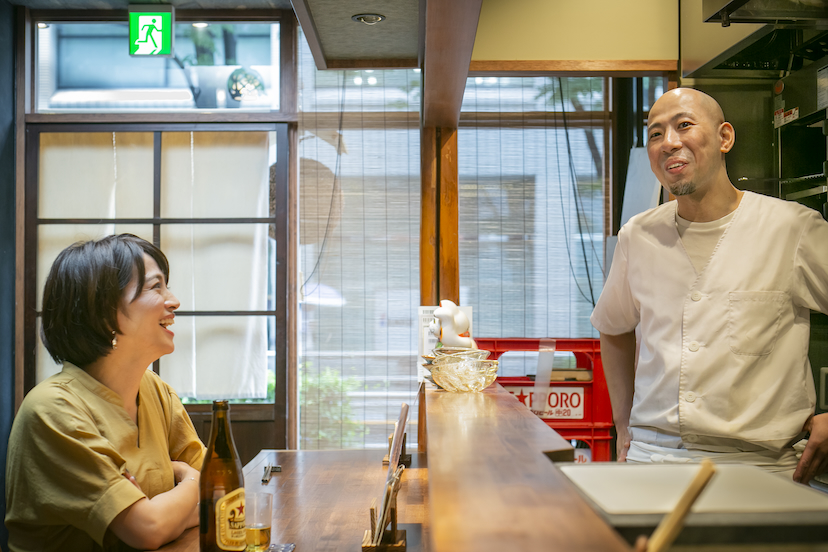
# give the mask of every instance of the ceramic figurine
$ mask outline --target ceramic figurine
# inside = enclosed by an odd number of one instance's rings
[[[434,318],[429,327],[430,332],[436,336],[443,347],[450,347],[477,348],[475,341],[471,337],[469,331],[469,321],[467,316],[459,309],[455,303],[449,300],[441,300],[440,305],[433,313]]]

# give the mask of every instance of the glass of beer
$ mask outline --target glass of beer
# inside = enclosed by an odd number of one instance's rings
[[[272,507],[272,494],[268,493],[251,493],[246,495],[246,512],[245,516],[246,538],[246,552],[264,552],[269,548],[271,539]]]

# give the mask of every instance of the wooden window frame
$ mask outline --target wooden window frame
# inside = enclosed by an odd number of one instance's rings
[[[15,412],[36,380],[36,368],[33,362],[35,351],[35,303],[31,302],[36,265],[37,165],[38,147],[33,147],[35,135],[41,132],[76,131],[81,128],[111,131],[228,130],[263,128],[277,132],[278,156],[277,187],[280,193],[273,222],[283,224],[286,232],[277,249],[277,282],[285,282],[286,292],[277,294],[276,308],[284,323],[277,321],[276,399],[272,404],[234,404],[234,420],[272,421],[277,423],[277,440],[280,447],[295,446],[295,416],[288,416],[288,411],[296,412],[295,367],[295,294],[292,290],[295,280],[291,267],[295,266],[295,229],[289,222],[295,219],[296,158],[297,98],[297,23],[291,10],[177,10],[176,21],[267,22],[280,22],[280,109],[276,111],[250,112],[226,111],[166,113],[36,113],[36,31],[38,22],[127,21],[127,10],[34,10],[24,7],[16,7],[16,45],[15,76],[17,93],[15,98],[16,156],[15,355]],[[210,405],[193,404],[186,407],[196,423],[203,418],[209,420]]]
[[[36,383],[37,318],[39,314],[36,310],[37,283],[37,238],[39,226],[58,224],[144,224],[153,226],[153,242],[159,246],[161,225],[184,224],[235,224],[242,223],[273,224],[276,229],[276,255],[273,268],[276,273],[277,289],[274,294],[275,304],[271,311],[179,311],[181,316],[238,316],[242,315],[273,316],[275,327],[275,351],[276,389],[273,403],[233,403],[234,420],[259,421],[275,421],[278,425],[277,438],[284,448],[287,441],[287,329],[287,283],[289,238],[288,173],[289,164],[288,125],[284,123],[219,124],[171,124],[128,123],[96,125],[95,124],[30,124],[27,128],[25,231],[24,340],[26,353],[24,357],[24,392],[28,392]],[[153,217],[144,218],[87,219],[73,218],[38,219],[39,143],[40,134],[58,132],[154,132],[154,148]],[[276,132],[277,154],[274,191],[275,209],[271,216],[252,218],[172,218],[160,217],[161,185],[161,133],[166,132],[205,132],[225,131],[229,132],[260,131]],[[187,404],[186,409],[195,420],[210,415],[211,404]],[[160,365],[157,360],[153,367],[157,373]]]

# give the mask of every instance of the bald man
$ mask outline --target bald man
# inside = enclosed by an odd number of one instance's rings
[[[817,212],[800,205],[736,189],[727,177],[725,155],[735,143],[735,131],[714,99],[698,91],[682,88],[666,92],[653,106],[649,114],[647,148],[652,172],[677,199],[634,217],[620,230],[612,267],[590,321],[601,334],[602,355],[618,437],[618,460],[632,462],[696,462],[707,456],[720,463],[747,463],[757,465],[804,483],[828,469],[828,414],[815,416],[815,387],[807,355],[810,331],[810,309],[828,313],[828,225]],[[793,445],[809,436],[800,460]]]

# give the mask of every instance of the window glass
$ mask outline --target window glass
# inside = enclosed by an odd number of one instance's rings
[[[166,254],[171,266],[170,285],[174,287],[183,311],[262,311],[267,309],[268,261],[268,224],[168,224],[161,227],[161,248]]]
[[[203,109],[268,111],[279,109],[279,23],[176,23],[175,28],[174,56],[166,58],[129,56],[129,31],[127,23],[60,23],[40,22],[37,37],[36,105],[39,112],[79,112],[189,111]]]
[[[275,133],[250,131],[246,132],[163,132],[162,137],[162,181],[161,216],[171,218],[268,217],[271,167],[276,161]]]
[[[468,78],[458,134],[459,206],[460,304],[473,306],[475,337],[506,337],[565,338],[598,337],[588,320],[603,285],[605,200],[604,155],[609,118],[604,101],[604,78],[489,78]],[[500,374],[535,373],[538,354],[520,354],[504,356]]]
[[[103,132],[38,133],[40,155],[38,208],[37,309],[41,309],[43,285],[57,253],[72,243],[124,232],[133,233],[149,241],[158,240],[170,263],[170,286],[181,303],[176,321],[176,352],[162,360],[161,377],[172,384],[182,399],[198,401],[216,398],[273,403],[277,349],[276,305],[286,282],[276,282],[276,227],[269,220],[276,207],[276,131],[123,133]],[[40,343],[35,355],[38,382],[58,370]],[[154,139],[161,139],[160,167],[154,167]],[[44,220],[44,213],[69,220],[75,224]],[[156,204],[168,211],[157,218],[152,207]],[[208,218],[221,219],[190,224],[187,220]],[[162,175],[156,189],[152,175]],[[115,219],[115,224],[101,223],[100,219]],[[117,223],[121,219],[132,219],[129,224]],[[81,171],[87,163],[95,170]]]
[[[272,399],[275,370],[273,348],[268,346],[268,316],[195,316],[182,314],[177,316],[171,329],[175,334],[175,352],[160,359],[160,376],[170,384],[182,398],[195,398],[202,402],[217,399],[225,399],[232,395],[233,400],[248,399]]]
[[[419,220],[420,216],[419,141],[419,73],[412,70],[376,71],[317,71],[304,37],[300,37],[299,60],[299,239],[298,262],[299,299],[298,326],[299,446],[304,449],[385,448],[404,401],[414,407],[417,390],[417,341],[416,314],[419,301]],[[416,446],[417,425],[415,415],[409,419],[407,446]]]
[[[129,233],[134,234],[148,241],[152,242],[152,226],[147,224],[77,224],[73,225],[55,224],[40,224],[38,228],[37,240],[38,246],[37,269],[37,310],[41,311],[43,290],[49,271],[56,257],[62,250],[76,242],[99,239],[112,234],[123,233]]]
[[[144,132],[95,132],[61,133],[41,133],[38,174],[38,209],[40,218],[147,218],[153,215],[153,134]]]

